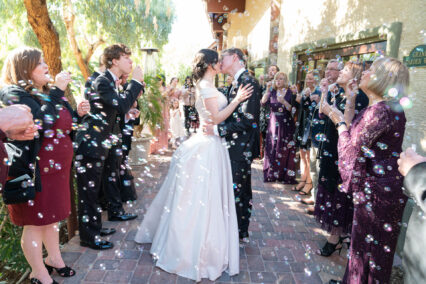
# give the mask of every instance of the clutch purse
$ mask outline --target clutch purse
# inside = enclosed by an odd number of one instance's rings
[[[35,198],[35,188],[33,179],[27,174],[18,177],[12,180],[6,182],[2,193],[3,197],[4,204],[10,204],[25,203]]]
[[[35,192],[36,192],[34,183],[35,179],[35,169],[34,167],[33,177],[27,174],[22,175],[6,182],[2,191],[3,200],[5,204],[12,204],[25,203],[35,198]],[[20,157],[22,154],[22,150],[10,143],[5,143],[5,147],[7,151],[10,162],[16,157]]]

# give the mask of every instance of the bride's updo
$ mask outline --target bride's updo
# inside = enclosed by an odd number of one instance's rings
[[[214,67],[214,65],[218,63],[218,54],[215,50],[209,49],[201,49],[196,55],[193,64],[192,76],[194,81],[198,81],[203,78],[203,77],[206,72],[209,65],[213,65],[211,66]]]

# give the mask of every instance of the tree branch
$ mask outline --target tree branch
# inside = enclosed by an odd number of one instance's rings
[[[82,52],[78,46],[74,26],[75,17],[72,6],[71,0],[66,0],[63,7],[63,19],[66,27],[67,33],[68,38],[75,57],[76,57],[77,63],[82,74],[85,79],[86,79],[90,76],[90,72],[86,62],[83,56]]]
[[[99,38],[95,43],[91,44],[90,45],[87,53],[85,59],[86,64],[88,64],[92,56],[95,51],[100,45],[105,43],[105,41],[101,38]]]

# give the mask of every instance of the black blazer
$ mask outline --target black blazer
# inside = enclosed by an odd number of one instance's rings
[[[89,100],[91,108],[91,115],[87,115],[82,124],[84,126],[79,129],[76,140],[78,147],[77,154],[81,154],[90,157],[99,159],[108,157],[108,152],[112,145],[116,145],[121,137],[119,124],[122,115],[128,112],[134,102],[137,98],[140,92],[143,91],[143,86],[134,80],[131,81],[123,92],[119,94],[112,76],[108,70],[106,72],[97,77],[93,84],[93,88],[96,94],[90,96]]]
[[[229,117],[225,121],[218,125],[219,135],[225,138],[229,144],[229,149],[230,159],[234,161],[251,161],[255,158],[259,157],[260,153],[260,143],[259,124],[260,106],[261,90],[257,80],[249,74],[247,70],[245,70],[238,79],[238,83],[231,94],[230,92],[232,88],[229,89],[228,94],[228,102],[232,101],[236,95],[240,85],[244,85],[251,84],[253,87],[253,93],[249,99],[241,103]]]
[[[7,105],[14,104],[24,104],[30,107],[34,120],[36,120],[39,127],[39,137],[28,141],[9,141],[17,147],[22,150],[22,156],[19,158],[15,158],[9,170],[9,176],[14,177],[18,177],[24,174],[28,174],[33,177],[33,171],[29,166],[30,164],[37,165],[35,173],[35,187],[37,191],[41,191],[41,186],[40,173],[37,160],[36,158],[41,147],[44,132],[53,126],[57,118],[59,111],[58,105],[62,105],[66,107],[70,110],[72,115],[74,114],[70,106],[67,101],[63,99],[64,95],[64,92],[58,88],[54,87],[50,90],[49,95],[41,95],[40,98],[44,102],[42,103],[21,87],[15,85],[11,85],[4,88],[0,92],[0,97],[3,103]]]

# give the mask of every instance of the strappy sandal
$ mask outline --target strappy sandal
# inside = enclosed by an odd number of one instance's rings
[[[311,195],[311,192],[313,188],[312,182],[310,183],[305,183],[305,185],[302,190],[300,190],[298,194],[301,195]],[[304,190],[306,186],[307,185],[311,185],[311,187],[307,190],[309,191],[306,191]]]
[[[50,275],[53,271],[54,270],[62,277],[71,277],[75,275],[75,270],[67,266],[66,266],[62,268],[56,268],[46,264],[47,263],[44,263],[47,270]]]
[[[293,191],[297,191],[297,192],[301,191],[304,187],[306,183],[306,179],[305,181],[300,181],[296,186],[292,186],[294,187],[290,190]],[[303,186],[300,185],[304,184],[303,185]]]

